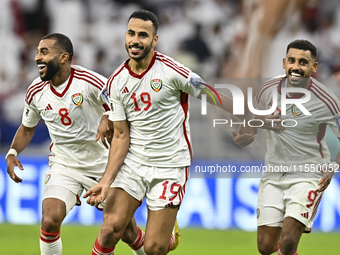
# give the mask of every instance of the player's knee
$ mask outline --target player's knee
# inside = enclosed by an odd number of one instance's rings
[[[298,240],[296,239],[294,235],[288,235],[282,234],[280,240],[280,249],[283,250],[288,251],[292,251],[291,253],[295,252],[298,244]]]
[[[54,233],[59,232],[62,221],[61,222],[58,218],[49,216],[43,216],[42,221],[42,229],[47,232]]]
[[[109,220],[104,218],[104,221],[100,230],[100,234],[102,238],[103,241],[104,239],[104,244],[111,245],[112,245],[112,242],[116,243],[121,239],[125,229],[125,225],[124,227],[119,221],[115,221],[111,219]]]
[[[144,246],[144,250],[147,255],[163,255],[167,253],[169,246],[165,244],[160,243],[162,242],[157,242],[157,240],[153,240],[151,241],[145,241]]]
[[[258,241],[258,245],[257,243],[259,253],[263,255],[268,255],[273,253],[275,249],[275,247],[276,245],[270,243],[264,240],[262,241]]]

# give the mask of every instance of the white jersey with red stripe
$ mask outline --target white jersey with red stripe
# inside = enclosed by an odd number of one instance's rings
[[[286,115],[281,115],[281,119],[286,121],[286,126],[290,126],[279,132],[267,131],[267,152],[265,158],[266,166],[285,166],[285,168],[277,168],[275,169],[287,170],[293,172],[307,171],[313,173],[315,168],[317,169],[319,165],[328,164],[330,160],[330,153],[325,141],[326,126],[330,126],[336,137],[340,138],[340,103],[337,97],[324,85],[313,78],[310,78],[308,89],[311,94],[311,99],[303,105],[312,115],[304,115],[299,108],[294,105],[288,104],[286,110]],[[279,91],[278,99],[278,103],[275,114],[281,113],[281,88],[286,86],[286,76],[278,76],[264,83],[255,97],[256,104],[258,109],[270,109],[273,99],[272,95],[273,89]],[[323,175],[319,171],[316,176]],[[295,120],[297,125],[291,121],[287,120]]]
[[[192,155],[190,137],[188,96],[191,95],[197,97],[204,86],[200,77],[168,56],[155,52],[152,60],[147,70],[139,75],[133,73],[128,65],[128,60],[119,67],[111,76],[108,80],[107,87],[107,91],[111,110],[109,119],[113,121],[121,121],[126,119],[129,123],[130,127],[130,146],[126,158],[145,165],[161,167],[178,167],[191,165],[192,159]]]
[[[25,103],[25,109],[23,115],[22,124],[27,127],[35,127],[42,118],[47,126],[51,140],[51,153],[49,156],[49,164],[58,163],[68,168],[71,168],[94,177],[101,177],[107,163],[108,151],[100,141],[94,142],[102,114],[109,109],[106,94],[106,89],[105,84],[107,79],[101,75],[80,66],[72,65],[71,73],[68,79],[62,84],[56,87],[51,84],[51,81],[43,81],[39,78],[35,79],[28,89],[26,94]]]

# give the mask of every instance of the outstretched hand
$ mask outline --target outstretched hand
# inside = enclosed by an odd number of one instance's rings
[[[238,145],[242,147],[244,147],[250,144],[254,141],[255,135],[253,134],[247,133],[241,134],[238,132],[234,130],[232,132],[234,140],[234,142]]]
[[[22,181],[22,179],[16,175],[14,171],[14,167],[17,166],[20,170],[24,170],[24,169],[19,159],[14,155],[10,155],[12,154],[8,155],[6,160],[7,166],[7,172],[10,177],[13,181],[17,183],[21,183]]]
[[[109,150],[109,146],[111,143],[114,131],[113,124],[113,122],[109,120],[107,115],[103,115],[103,116],[97,130],[97,135],[95,139],[95,143],[96,142],[100,139],[105,147]]]
[[[99,183],[89,189],[83,196],[83,198],[88,198],[86,202],[92,206],[96,206],[96,207],[106,199],[109,189],[110,188],[109,185],[106,185]]]
[[[323,172],[323,175],[318,184],[319,187],[316,190],[316,192],[323,192],[329,185],[333,176],[336,172],[338,168],[338,166],[337,165],[336,169],[332,163],[326,168],[328,169],[322,168],[324,169],[318,168],[320,169],[318,170]]]

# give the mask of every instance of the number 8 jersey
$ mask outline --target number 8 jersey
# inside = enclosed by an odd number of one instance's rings
[[[39,78],[35,79],[26,92],[25,107],[23,114],[22,124],[27,127],[35,127],[42,118],[47,126],[51,140],[51,153],[49,156],[49,164],[58,163],[78,171],[82,172],[86,171],[87,174],[96,177],[101,177],[107,161],[108,151],[101,142],[94,142],[102,114],[108,109],[106,96],[103,92],[107,79],[103,76],[79,66],[72,65],[71,73],[68,79],[62,84],[56,87],[51,84],[51,81],[43,81]]]
[[[190,165],[192,156],[190,141],[189,114],[188,95],[198,96],[202,87],[200,77],[182,65],[170,58],[157,52],[156,51],[147,70],[140,75],[133,73],[128,64],[129,59],[124,63],[112,74],[107,83],[107,91],[111,109],[109,119],[113,121],[118,121],[127,120],[130,127],[130,148],[125,158],[146,165],[160,167],[178,167]]]

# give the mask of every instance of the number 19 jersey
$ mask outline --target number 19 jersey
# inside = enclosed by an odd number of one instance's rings
[[[126,158],[145,165],[160,167],[178,167],[190,165],[192,160],[192,152],[190,139],[189,112],[188,98],[189,94],[196,97],[200,94],[201,78],[187,68],[170,58],[157,52],[156,51],[147,70],[140,75],[133,73],[128,65],[128,60],[119,67],[111,76],[108,80],[107,87],[107,91],[111,109],[109,118],[113,121],[118,121],[127,120],[130,128],[130,146]]]
[[[71,72],[70,76],[66,82],[56,87],[52,85],[50,81],[43,81],[39,78],[35,79],[28,89],[26,95],[22,123],[25,127],[35,127],[42,118],[47,126],[51,140],[51,153],[49,156],[49,164],[58,163],[64,166],[98,178],[102,176],[107,161],[108,151],[101,142],[94,142],[102,114],[109,109],[107,105],[108,102],[104,90],[107,79],[103,76],[79,66],[72,66]]]

